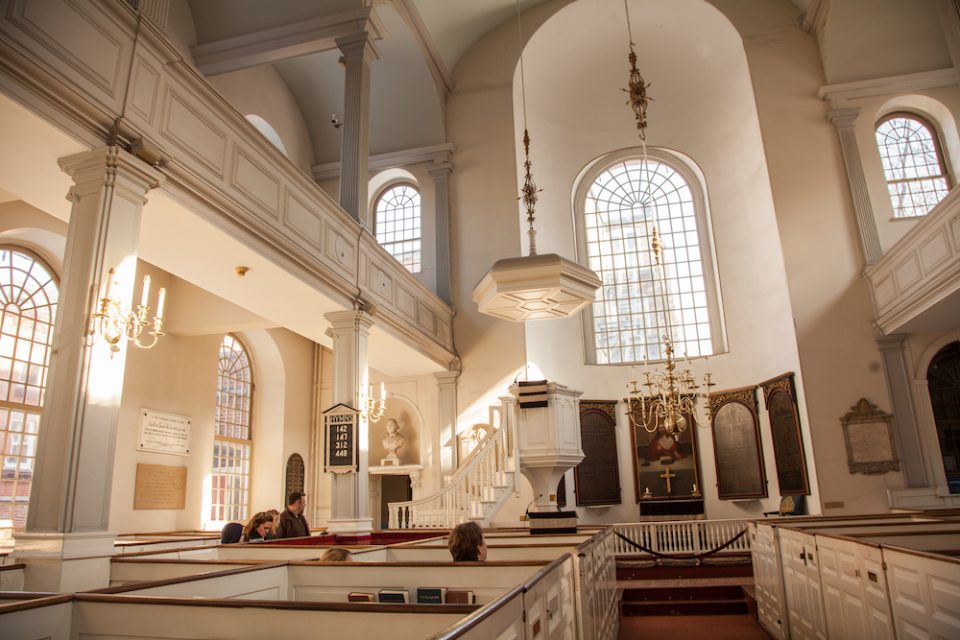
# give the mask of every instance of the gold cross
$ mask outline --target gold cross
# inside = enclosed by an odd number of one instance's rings
[[[666,491],[668,496],[672,495],[671,490],[671,479],[677,475],[670,472],[669,467],[663,473],[658,476],[666,481]]]

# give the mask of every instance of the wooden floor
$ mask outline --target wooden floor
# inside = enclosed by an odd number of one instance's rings
[[[718,615],[714,616],[622,616],[619,640],[662,640],[669,637],[680,638],[710,638],[710,640],[769,640],[769,636],[750,615]]]

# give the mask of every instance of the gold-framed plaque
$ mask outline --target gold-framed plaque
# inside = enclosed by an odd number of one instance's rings
[[[757,386],[752,386],[711,394],[710,402],[718,494],[720,499],[728,500],[762,498],[768,495],[762,450],[756,394]]]
[[[881,474],[900,469],[892,422],[893,416],[884,412],[865,398],[861,398],[840,420],[843,429],[849,469],[850,473]]]
[[[185,509],[186,496],[187,466],[177,466],[146,464],[137,464],[136,469],[134,499],[134,510],[181,510]]]
[[[793,372],[789,372],[760,383],[769,420],[774,451],[778,485],[781,496],[810,495],[809,484]]]
[[[577,506],[593,506],[621,504],[621,492],[616,437],[616,401],[588,400],[581,400],[579,404],[579,413],[582,447],[586,456],[574,469],[576,500]],[[558,489],[558,506],[561,493]],[[565,483],[561,480],[562,487],[565,491]]]

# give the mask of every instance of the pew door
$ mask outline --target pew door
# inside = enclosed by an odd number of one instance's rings
[[[773,526],[750,523],[751,549],[756,595],[758,619],[766,631],[775,640],[782,640],[786,639],[784,620],[785,622],[783,575],[781,570],[780,555],[776,537],[776,530]]]
[[[824,640],[828,637],[825,617],[817,550],[814,536],[802,532],[788,529],[780,529],[779,533],[789,634],[791,640]]]

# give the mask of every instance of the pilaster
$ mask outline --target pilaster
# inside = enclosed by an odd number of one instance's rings
[[[345,68],[344,112],[341,145],[340,206],[359,222],[363,223],[366,217],[369,151],[370,92],[370,61],[376,57],[367,32],[363,32],[336,40]]]
[[[929,482],[924,461],[912,395],[910,378],[903,352],[906,336],[902,334],[893,334],[876,338],[883,360],[890,397],[893,405],[896,433],[900,451],[900,459],[907,486],[911,488],[928,486]]]
[[[436,249],[437,295],[447,303],[451,304],[451,274],[450,241],[449,181],[449,177],[452,172],[452,164],[446,162],[430,167],[429,172],[435,182],[436,239]]]
[[[438,411],[439,429],[440,463],[438,486],[442,486],[442,478],[453,473],[457,467],[457,443],[456,439],[457,415],[457,383],[459,375],[459,370],[452,370],[434,374],[438,389]]]
[[[860,111],[858,107],[833,108],[830,113],[830,118],[837,130],[849,184],[865,261],[867,265],[873,264],[881,257],[882,253],[879,237],[865,178],[854,126]]]

